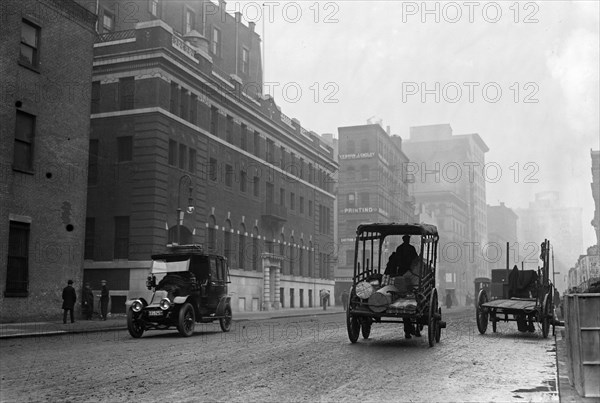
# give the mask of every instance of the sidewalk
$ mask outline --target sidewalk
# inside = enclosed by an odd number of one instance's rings
[[[600,398],[588,398],[580,396],[576,390],[575,387],[570,384],[568,376],[567,359],[567,351],[565,331],[564,327],[556,327],[556,335],[555,339],[556,343],[556,358],[557,362],[558,390],[561,403],[571,403],[575,402],[580,403],[585,403],[600,402]]]
[[[105,321],[97,319],[91,320],[78,320],[74,323],[63,324],[61,320],[51,322],[9,323],[0,324],[0,339],[27,337],[37,337],[57,335],[107,331],[114,330],[127,330],[126,316],[123,314],[112,315]],[[297,317],[330,314],[335,314],[343,312],[342,307],[335,306],[323,311],[322,307],[314,308],[286,308],[277,310],[246,312],[233,312],[233,322],[239,321],[262,320],[276,318]]]

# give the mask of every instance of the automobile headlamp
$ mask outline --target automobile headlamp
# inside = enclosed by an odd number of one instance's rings
[[[169,309],[171,305],[171,301],[167,298],[163,298],[160,302],[159,305],[162,310],[167,310]]]
[[[131,307],[132,311],[136,312],[136,313],[141,311],[143,309],[143,305],[141,301],[140,300],[136,300],[132,303]]]

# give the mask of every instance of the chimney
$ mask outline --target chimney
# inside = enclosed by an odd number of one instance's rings
[[[251,21],[248,24],[249,28],[252,34],[253,32],[254,34],[255,28],[255,24],[256,26],[255,22]]]
[[[390,133],[391,135],[391,130],[390,125],[387,125],[386,127],[386,131],[389,137]]]

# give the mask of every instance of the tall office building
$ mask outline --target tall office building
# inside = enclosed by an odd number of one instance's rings
[[[479,277],[489,277],[489,265],[484,253],[487,243],[487,215],[485,181],[483,174],[483,168],[485,164],[485,154],[489,149],[478,134],[453,135],[451,126],[447,124],[410,127],[410,137],[403,145],[410,162],[405,168],[406,175],[414,182],[414,196],[417,202],[426,206],[427,210],[434,212],[438,220],[440,237],[440,294],[451,293],[455,303],[464,304],[467,294],[471,292],[474,278]]]

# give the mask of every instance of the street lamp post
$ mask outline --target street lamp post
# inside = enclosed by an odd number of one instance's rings
[[[181,227],[183,223],[184,213],[181,209],[181,187],[184,181],[187,181],[189,185],[189,190],[188,205],[187,212],[190,213],[194,212],[192,193],[192,178],[188,174],[184,174],[179,180],[178,188],[177,215],[177,235],[176,244],[179,245],[180,243],[180,237]]]

